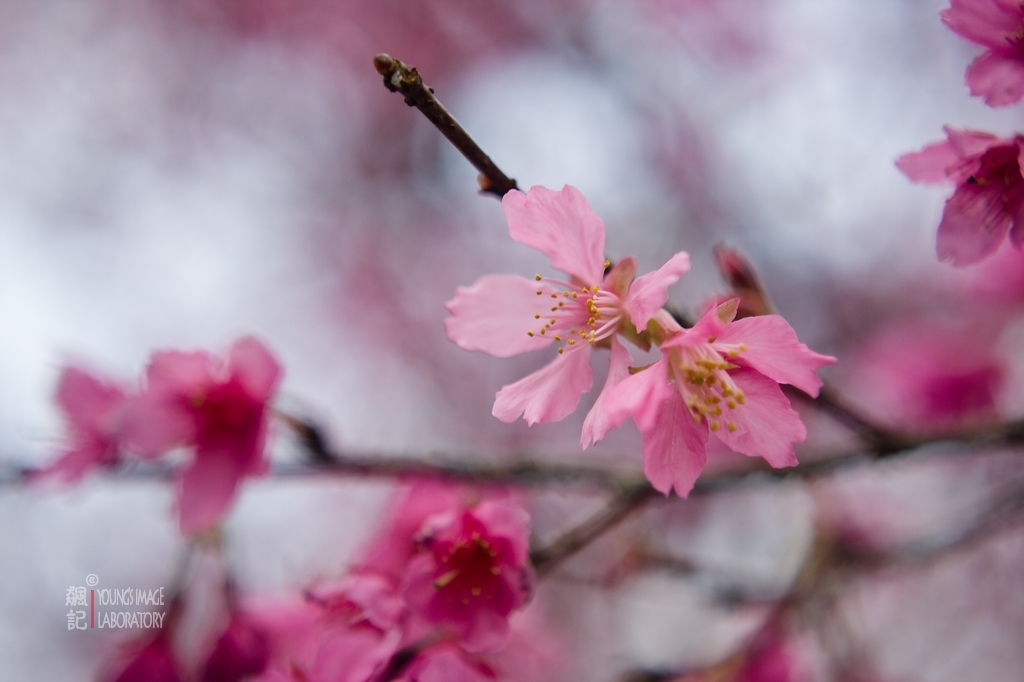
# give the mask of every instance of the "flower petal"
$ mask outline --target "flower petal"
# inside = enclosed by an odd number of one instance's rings
[[[177,507],[181,532],[190,535],[207,529],[217,522],[234,501],[241,479],[252,470],[252,454],[242,447],[229,447],[207,448],[198,446],[194,460],[183,472],[178,483]]]
[[[937,254],[940,261],[951,261],[954,266],[966,266],[980,261],[995,252],[1006,235],[1012,220],[1003,203],[1003,191],[996,185],[985,186],[971,183],[959,186],[953,196],[947,201],[937,235]]]
[[[938,183],[952,180],[949,169],[961,162],[961,155],[950,141],[946,140],[925,146],[921,151],[904,154],[896,160],[895,165],[911,181],[923,183]]]
[[[552,343],[552,337],[538,334],[540,324],[534,316],[547,314],[550,296],[556,290],[551,285],[512,275],[486,275],[469,287],[457,287],[455,298],[445,304],[452,317],[445,319],[445,327],[449,339],[465,350],[479,350],[497,357],[507,357],[546,347]],[[542,291],[544,295],[538,296],[536,291]],[[533,336],[528,335],[527,331],[534,331]]]
[[[992,107],[1001,107],[1016,103],[1024,96],[1024,60],[1015,55],[1010,57],[986,52],[974,60],[967,69],[965,81],[973,96],[983,96],[986,104]]]
[[[681,275],[690,269],[690,258],[687,252],[681,251],[672,256],[661,268],[637,278],[630,287],[625,305],[632,321],[638,330],[643,330],[653,315],[664,306],[668,296],[667,288],[678,280]]]
[[[146,459],[157,457],[175,448],[195,440],[198,427],[195,416],[181,402],[178,396],[148,391],[141,395],[127,400],[124,409],[124,423],[123,438],[128,447],[139,456]]]
[[[503,422],[511,423],[521,415],[529,425],[542,422],[559,421],[571,413],[577,405],[582,394],[592,388],[593,372],[589,364],[590,350],[588,345],[576,350],[568,350],[540,369],[517,382],[504,387],[497,393],[492,414]]]
[[[258,402],[267,402],[275,391],[282,375],[282,367],[267,347],[254,337],[246,337],[234,343],[229,352],[228,365],[231,375],[237,378],[251,398]]]
[[[516,190],[509,191],[501,201],[511,236],[514,240],[537,249],[549,257],[554,267],[578,278],[588,285],[598,285],[603,280],[605,232],[602,220],[592,211],[582,193],[574,187],[567,185],[559,192],[535,185],[525,194]]]
[[[658,416],[661,405],[672,393],[672,388],[668,382],[668,368],[667,361],[664,357],[657,362],[643,370],[626,378],[614,385],[604,401],[604,408],[612,422],[619,424],[628,416],[632,416],[639,429],[645,431],[652,427]]]
[[[734,433],[724,426],[714,433],[731,449],[748,456],[763,457],[774,467],[794,466],[797,462],[792,443],[805,441],[807,434],[805,427],[776,382],[752,369],[740,369],[730,373],[730,377],[744,393],[745,403],[723,415],[723,422],[732,422],[737,425]]]
[[[642,429],[642,448],[644,456],[644,473],[654,488],[667,495],[673,487],[680,497],[687,498],[707,460],[706,449],[708,430],[707,424],[697,424],[681,396],[674,392],[669,398],[661,403],[648,429]]]
[[[37,475],[41,477],[48,477],[53,476],[62,482],[69,483],[78,481],[92,468],[115,460],[117,452],[109,444],[93,439],[87,439],[85,442],[66,449],[61,457],[40,470]]]
[[[818,395],[822,382],[816,373],[819,368],[836,362],[836,358],[815,353],[799,341],[794,331],[784,318],[776,315],[766,315],[744,318],[725,326],[712,345],[731,361],[753,369],[778,383],[793,385],[813,397]],[[738,356],[733,357],[720,346],[727,345],[733,346],[743,343],[747,349],[740,351]]]
[[[611,337],[611,354],[608,373],[605,385],[586,418],[582,429],[581,440],[581,446],[584,450],[591,444],[602,440],[608,432],[617,427],[628,417],[628,413],[624,411],[618,411],[614,416],[607,411],[605,404],[607,397],[618,383],[629,377],[629,369],[632,359],[628,349],[614,337]]]
[[[1020,27],[1021,13],[1012,3],[986,0],[951,0],[950,7],[940,12],[941,19],[951,30],[967,40],[983,46],[1001,48],[1006,47],[1006,34],[1012,34]]]
[[[125,392],[117,385],[105,382],[76,367],[65,367],[61,374],[57,388],[56,401],[72,424],[76,427],[88,433],[109,433],[113,428],[112,413],[125,398]]]

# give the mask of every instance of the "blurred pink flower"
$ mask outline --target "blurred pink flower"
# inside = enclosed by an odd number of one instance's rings
[[[459,507],[428,518],[417,535],[422,550],[409,562],[406,570],[403,592],[408,605],[415,615],[430,624],[445,626],[459,638],[461,646],[469,651],[494,651],[505,645],[509,634],[508,615],[523,606],[530,597],[533,577],[528,566],[528,514],[517,505],[505,500],[486,500],[473,507]]]
[[[466,350],[480,350],[498,357],[507,357],[561,343],[558,357],[546,366],[498,392],[492,414],[509,423],[522,416],[529,424],[561,420],[575,409],[582,394],[592,387],[593,374],[589,362],[592,344],[615,348],[615,335],[621,333],[636,339],[667,299],[667,288],[689,269],[689,256],[684,252],[677,253],[660,269],[633,280],[637,266],[634,257],[625,257],[605,274],[608,263],[604,258],[605,234],[603,223],[576,188],[568,185],[558,192],[537,185],[527,192],[511,191],[501,201],[512,239],[542,251],[555,268],[568,273],[568,281],[537,276],[533,281],[513,275],[486,275],[470,287],[460,287],[446,306],[452,316],[445,321],[448,338]]]
[[[269,647],[268,664],[256,680],[263,682],[368,682],[385,666],[399,646],[402,634],[398,628],[390,627],[380,628],[356,604],[345,597],[346,587],[327,597],[311,596],[302,602],[294,601],[269,604],[250,610],[250,620],[266,634]]]
[[[62,456],[39,472],[41,476],[55,476],[65,481],[77,481],[91,468],[117,463],[119,456],[119,446],[122,433],[126,392],[121,386],[98,378],[77,367],[65,367],[61,374],[57,388],[56,401],[64,414],[68,425],[67,443]]]
[[[1017,0],[951,0],[951,6],[941,12],[942,21],[962,38],[988,49],[968,66],[965,81],[973,96],[983,96],[986,104],[996,107],[1012,104],[1024,97],[1024,5]]]
[[[844,392],[863,406],[875,418],[893,426],[904,426],[938,428],[952,426],[973,420],[997,419],[996,399],[1004,383],[1006,369],[995,353],[998,327],[978,323],[958,329],[918,319],[910,319],[884,329],[872,336],[852,354],[845,366]]]
[[[203,351],[191,352],[165,351],[154,353],[146,372],[147,385],[141,395],[129,405],[126,439],[142,457],[155,457],[178,446],[194,446],[194,458],[181,475],[178,486],[177,509],[182,532],[189,534],[204,530],[218,521],[232,503],[242,477],[264,473],[267,465],[264,455],[267,426],[267,406],[276,391],[282,368],[266,347],[254,338],[244,338],[231,346],[226,363]]]
[[[111,682],[180,682],[183,678],[179,670],[167,631],[160,631],[134,655],[120,673],[115,677],[110,677]]]
[[[236,611],[231,616],[227,629],[218,639],[204,664],[199,678],[201,682],[240,682],[262,673],[268,665],[271,651],[269,639],[266,632],[257,626],[244,614]]]
[[[398,682],[491,682],[498,679],[492,670],[480,662],[472,660],[466,653],[449,644],[429,648],[420,654],[416,658],[398,680]]]
[[[806,439],[806,430],[798,414],[791,407],[778,385],[786,382],[815,397],[822,383],[815,372],[836,359],[815,353],[798,341],[794,331],[782,317],[770,315],[734,320],[739,299],[733,299],[707,312],[692,329],[681,331],[661,344],[662,359],[616,385],[605,405],[615,424],[631,415],[642,435],[645,475],[655,488],[666,495],[673,488],[682,498],[688,495],[707,460],[706,448],[709,432],[714,432],[730,449],[746,455],[764,457],[774,468],[797,464],[792,444]]]
[[[807,665],[793,643],[784,639],[772,639],[758,646],[747,656],[735,677],[733,682],[805,682],[811,679]]]
[[[1020,157],[1024,142],[1024,136],[1018,135],[1012,138],[999,138],[988,133],[968,130],[959,130],[946,126],[947,140],[929,145],[920,151],[903,155],[896,162],[897,167],[912,181],[928,183],[951,182],[956,186],[954,194],[946,203],[937,237],[937,254],[940,261],[951,261],[954,266],[964,266],[976,263],[993,254],[1009,233],[1011,243],[1019,250],[1024,239],[1024,179],[1021,174]]]

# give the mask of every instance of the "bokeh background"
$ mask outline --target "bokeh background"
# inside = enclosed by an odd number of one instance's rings
[[[563,424],[505,426],[489,415],[495,390],[548,361],[540,354],[505,361],[460,350],[444,338],[444,301],[483,274],[550,272],[542,256],[509,240],[498,201],[476,193],[475,172],[419,114],[383,88],[370,60],[383,51],[418,67],[455,116],[520,187],[577,185],[606,223],[610,258],[635,253],[643,271],[685,248],[695,266],[671,292],[672,305],[691,312],[724,287],[710,258],[712,245],[726,240],[752,260],[778,309],[812,348],[841,358],[825,375],[870,415],[898,426],[1013,418],[1023,412],[1024,269],[1010,249],[965,272],[935,262],[934,237],[945,193],[910,184],[893,166],[894,158],[940,137],[944,123],[1008,134],[1021,127],[1021,107],[993,110],[967,95],[962,72],[978,51],[940,24],[941,0],[650,0],[401,1],[397,0],[0,0],[0,458],[6,467],[51,460],[64,427],[51,399],[59,369],[70,361],[133,382],[153,348],[224,348],[242,334],[256,334],[278,353],[287,369],[281,406],[319,419],[336,447],[382,454],[558,459],[640,468],[639,437],[626,426],[595,450],[579,453],[578,433],[593,394]],[[537,597],[563,642],[567,679],[614,680],[624,670],[709,664],[730,652],[766,613],[762,601],[787,589],[822,523],[885,545],[950,531],[1024,476],[1018,454],[991,450],[964,457],[919,457],[856,469],[817,485],[767,483],[699,500],[657,506],[547,579]],[[169,484],[92,478],[69,490],[7,483],[0,490],[0,657],[3,680],[91,680],[120,635],[65,631],[64,592],[93,572],[108,586],[165,586],[182,543],[173,526]],[[880,680],[1018,680],[1024,665],[1024,541],[1010,531],[935,565],[883,573],[845,584],[828,629],[812,623],[800,634],[817,679],[839,679],[830,659],[855,657]],[[245,590],[272,593],[338,574],[375,525],[392,489],[389,483],[334,479],[251,482],[226,525],[230,558]],[[546,539],[601,506],[597,494],[550,490],[531,494],[538,537]],[[699,564],[696,576],[641,570],[610,583],[596,578],[641,540]],[[849,443],[841,428],[808,412],[812,438],[800,454],[811,458]],[[962,405],[931,405],[934,374],[964,382]],[[746,599],[721,599],[720,584],[741,584]],[[281,436],[275,458],[298,456]]]

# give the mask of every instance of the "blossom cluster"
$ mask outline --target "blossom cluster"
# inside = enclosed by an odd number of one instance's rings
[[[664,308],[670,287],[690,268],[688,253],[676,253],[659,269],[635,278],[637,261],[629,255],[613,265],[604,258],[605,234],[603,223],[576,188],[568,185],[558,192],[538,186],[525,193],[514,190],[505,195],[502,205],[512,239],[542,251],[566,279],[489,275],[460,290],[447,306],[452,316],[445,321],[449,338],[461,347],[504,357],[555,345],[559,353],[547,366],[498,391],[492,414],[507,423],[523,417],[528,424],[561,420],[572,412],[594,381],[590,361],[594,347],[610,351],[607,381],[584,422],[580,446],[586,448],[631,417],[642,435],[645,474],[657,491],[688,496],[707,460],[707,441],[712,433],[733,451],[765,459],[776,468],[797,463],[792,444],[805,440],[807,431],[778,384],[789,384],[815,397],[822,384],[815,371],[836,360],[809,350],[782,317],[767,315],[737,319],[739,299],[730,299],[709,309],[693,327],[685,330]],[[644,367],[632,368],[633,358],[622,339],[642,350],[660,349],[661,359]]]
[[[993,255],[1006,239],[1019,251],[1024,243],[1024,177],[1020,166],[1024,137],[1019,133],[1004,137],[985,132],[946,126],[946,140],[930,144],[920,151],[903,155],[896,162],[897,168],[913,181],[924,183],[948,183],[956,187],[945,205],[937,239],[937,257],[958,267],[973,265]],[[966,83],[972,95],[981,96],[990,107],[1001,107],[1019,102],[1024,95],[1024,4],[1007,0],[952,0],[951,5],[941,13],[942,21],[958,35],[987,49],[966,70]]]
[[[187,448],[190,458],[177,479],[176,511],[182,533],[194,534],[212,527],[229,510],[243,478],[263,474],[267,468],[265,450],[268,428],[269,405],[280,383],[282,368],[271,352],[259,341],[248,336],[234,343],[223,360],[206,352],[157,351],[152,355],[139,390],[97,377],[78,367],[66,367],[60,376],[56,399],[68,422],[68,437],[61,456],[40,472],[39,477],[76,481],[91,469],[117,464],[126,459],[153,461],[180,448]]]
[[[484,491],[434,482],[420,482],[399,492],[390,516],[345,577],[335,582],[311,586],[300,596],[230,604],[226,626],[208,647],[195,676],[205,682],[366,682],[377,679],[423,682],[457,680],[464,682],[509,679],[542,679],[558,673],[555,667],[539,674],[549,662],[542,623],[509,620],[531,598],[533,578],[528,562],[528,515],[517,497],[503,490]],[[148,637],[144,645],[111,675],[113,682],[159,679],[168,682],[190,679],[174,651],[174,632],[168,627]]]

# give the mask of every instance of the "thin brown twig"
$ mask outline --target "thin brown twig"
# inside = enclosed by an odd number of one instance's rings
[[[479,182],[481,190],[501,198],[509,191],[518,188],[515,180],[505,175],[439,101],[435,96],[433,89],[425,84],[417,69],[383,53],[375,56],[373,62],[387,89],[402,95],[407,105],[418,108],[424,115],[480,173]]]
[[[660,495],[650,484],[644,483],[625,491],[614,499],[602,510],[566,532],[547,546],[531,552],[531,561],[539,577],[547,575],[558,565],[584,548],[623,521],[629,516]]]

